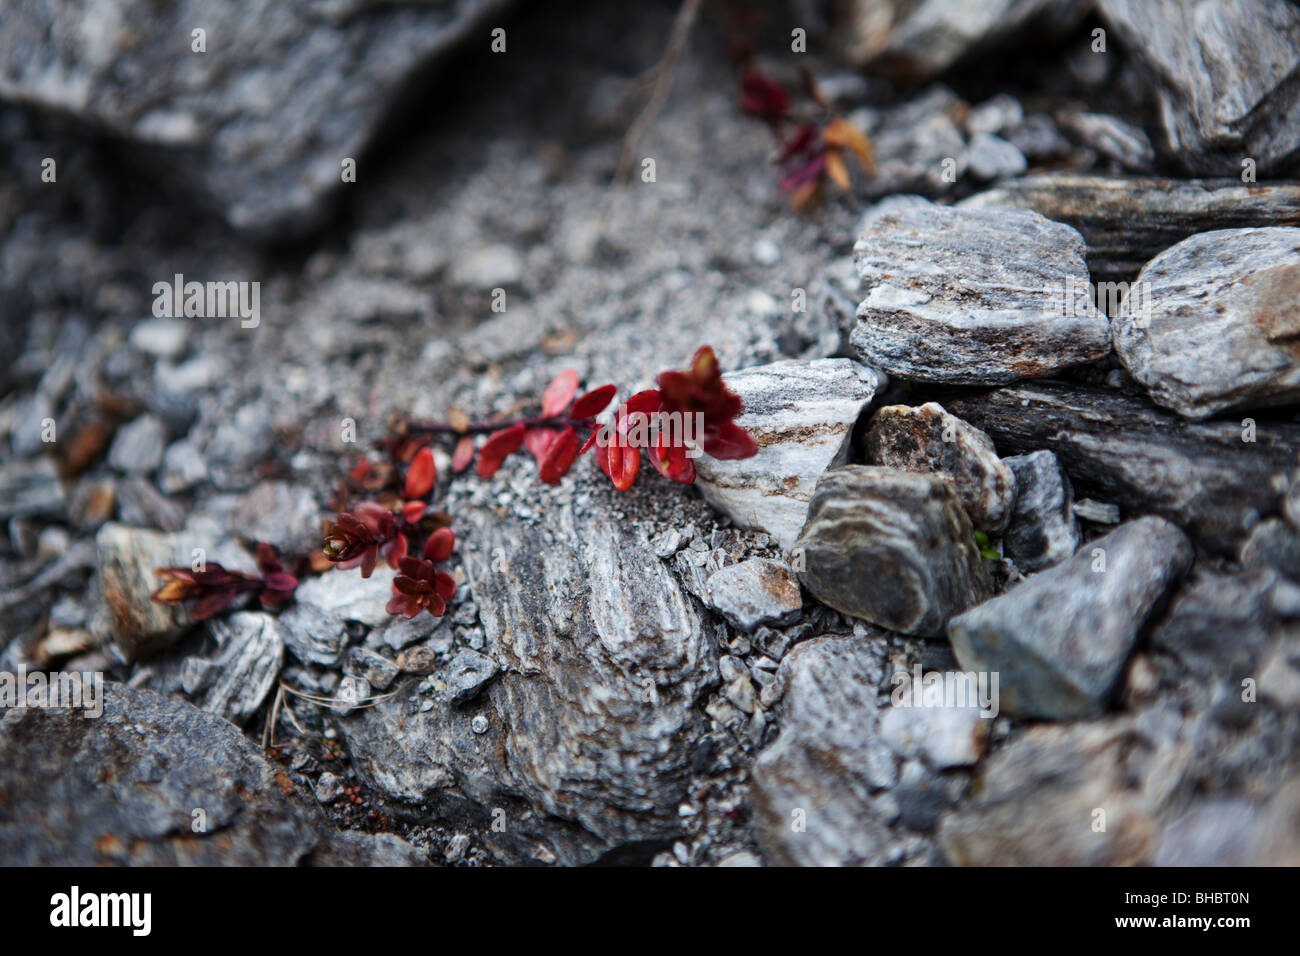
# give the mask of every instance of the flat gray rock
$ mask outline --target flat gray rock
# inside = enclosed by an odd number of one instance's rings
[[[890,836],[887,821],[871,812],[871,795],[898,782],[897,759],[875,730],[879,716],[878,688],[884,677],[882,661],[854,637],[819,637],[798,645],[782,662],[779,679],[786,684],[782,730],[775,742],[760,754],[753,767],[754,833],[769,863],[799,866],[857,865],[879,862]]]
[[[707,578],[706,590],[711,606],[742,631],[751,631],[764,624],[787,624],[797,618],[802,608],[802,601],[798,579],[786,563],[756,557],[720,569]]]
[[[1070,720],[1101,713],[1107,705],[1147,618],[1191,566],[1194,551],[1184,532],[1163,519],[1152,516],[1132,521],[1090,544],[1071,559],[1034,576],[1001,595],[949,621],[948,632],[958,662],[968,671],[999,673],[1002,710],[1020,716]]]
[[[796,555],[802,549],[801,582],[819,599],[842,612],[899,632],[927,636],[940,635],[949,618],[992,595],[992,583],[975,542],[973,527],[952,486],[941,477],[876,466],[850,465],[827,472],[818,484],[810,506],[808,520],[796,544]]]
[[[862,410],[885,383],[877,371],[846,359],[825,359],[808,362],[784,361],[723,375],[726,384],[744,400],[744,410],[736,423],[748,429],[760,451],[748,460],[720,461],[704,455],[696,459],[697,485],[707,502],[731,516],[740,526],[768,532],[786,549],[792,546],[803,525],[812,491],[823,471],[846,459],[850,435]]]
[[[1182,180],[1113,177],[1083,174],[1060,173],[1033,175],[1007,182],[961,201],[959,209],[1023,208],[1076,228],[1085,239],[1087,265],[1108,315],[1120,302],[1127,285],[1150,259],[1186,238],[1203,231],[1252,227],[1300,225],[1300,185],[1289,183],[1243,184],[1240,179]]]
[[[1203,0],[1191,7],[1176,0],[1098,0],[1098,9],[1125,47],[1146,65],[1152,73],[1169,152],[1190,172],[1201,174],[1240,174],[1242,158],[1253,158],[1260,175],[1274,175],[1291,166],[1300,147],[1300,130],[1293,121],[1300,98],[1294,75],[1300,63],[1300,9],[1285,0],[1261,0],[1247,5],[1231,0]]]
[[[1010,518],[1016,491],[1016,481],[1011,471],[999,458],[992,442],[987,435],[945,411],[941,405],[933,402],[918,406],[897,405],[882,407],[874,416],[864,441],[866,463],[928,474],[938,474],[950,482],[975,527],[993,533],[1002,532]]]
[[[92,3],[21,3],[6,10],[6,28],[0,40],[0,98],[69,114],[142,146],[142,155],[151,154],[158,170],[180,172],[180,187],[195,188],[238,229],[259,234],[299,233],[323,220],[325,197],[341,186],[344,158],[360,161],[387,108],[416,69],[453,46],[502,3],[486,0],[390,5],[351,0],[327,5],[309,0],[243,0],[215,5],[192,0],[160,7],[146,0],[96,0]],[[204,29],[206,52],[194,52],[194,29]]]
[[[1004,555],[1013,560],[1017,568],[1028,574],[1056,564],[1074,554],[1081,541],[1080,529],[1073,510],[1073,488],[1052,451],[1041,450],[1028,455],[1010,457],[1002,460],[1013,472],[1015,480],[1015,503],[1011,519],[1002,539]]]
[[[952,384],[1003,384],[1103,358],[1110,350],[1109,324],[1087,294],[1088,277],[1082,237],[1072,228],[1027,211],[990,211],[939,206],[918,197],[896,197],[881,202],[867,214],[854,250],[865,296],[849,339],[862,361],[902,378]]]
[[[1188,418],[1202,418],[1221,411],[1291,403],[1300,400],[1300,227],[1217,230],[1198,234],[1161,253],[1142,270],[1112,323],[1115,350],[1131,375],[1148,389],[1153,401]]]
[[[1260,421],[1252,433],[1235,421],[1193,423],[1112,390],[1041,383],[1000,389],[979,397],[957,397],[947,400],[946,408],[988,433],[1004,452],[1027,454],[1045,448],[1054,452],[1080,492],[1119,505],[1126,514],[1158,513],[1183,527],[1205,548],[1235,560],[1243,538],[1262,516],[1279,513],[1300,442],[1300,426],[1274,421]]]

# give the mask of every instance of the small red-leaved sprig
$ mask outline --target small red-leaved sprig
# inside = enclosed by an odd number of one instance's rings
[[[876,173],[873,151],[868,135],[846,120],[834,115],[809,71],[803,73],[805,91],[811,104],[802,117],[795,116],[790,96],[781,85],[749,65],[741,77],[740,107],[743,111],[766,122],[780,145],[773,160],[781,171],[780,187],[790,194],[795,209],[803,209],[818,199],[827,180],[846,193],[852,188],[846,158],[853,155],[869,176]]]
[[[183,567],[161,567],[154,570],[155,575],[164,580],[163,585],[151,595],[154,601],[172,606],[191,605],[193,620],[202,620],[224,611],[242,594],[254,592],[265,609],[278,609],[291,602],[299,581],[298,577],[285,571],[274,547],[260,541],[256,546],[256,557],[261,577],[227,569],[215,562],[208,563],[201,571]]]
[[[437,530],[430,536],[423,549],[421,558],[405,557],[399,561],[399,573],[394,580],[394,592],[387,605],[388,613],[413,618],[423,610],[436,618],[445,614],[446,604],[456,593],[456,581],[448,574],[437,569],[435,564],[449,560],[454,548],[454,533],[446,527]]]

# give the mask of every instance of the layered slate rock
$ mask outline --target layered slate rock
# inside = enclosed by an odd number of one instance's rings
[[[1300,103],[1300,85],[1294,81],[1300,62],[1300,9],[1285,0],[1262,0],[1247,5],[1232,0],[1202,0],[1191,7],[1177,0],[1099,0],[1098,9],[1126,47],[1145,63],[1155,77],[1160,116],[1170,153],[1193,174],[1240,174],[1244,157],[1252,159],[1261,175],[1292,167],[1300,144],[1300,130],[1293,120]]]
[[[182,701],[106,682],[101,717],[77,708],[6,708],[0,715],[0,789],[6,797],[0,820],[0,861],[6,865],[51,866],[138,865],[142,866],[217,865],[292,866],[310,862],[415,863],[420,855],[405,842],[390,836],[382,854],[366,838],[336,836],[311,799],[231,723]]]
[[[680,831],[676,810],[687,792],[691,753],[679,743],[703,732],[703,716],[696,706],[704,687],[718,684],[717,656],[701,610],[655,553],[643,528],[610,514],[610,502],[576,498],[551,507],[543,527],[485,509],[466,511],[458,546],[491,655],[501,669],[483,688],[458,685],[451,668],[435,669],[430,678],[442,678],[449,691],[420,711],[401,693],[342,722],[358,770],[382,792],[406,804],[430,806],[484,824],[494,807],[507,808],[509,822],[497,848],[511,859],[585,864],[616,848],[668,839]],[[506,555],[508,571],[493,557]]]
[[[952,486],[942,478],[882,467],[850,465],[827,472],[816,487],[805,526],[796,543],[805,564],[799,579],[814,595],[833,608],[898,632],[928,636],[940,634],[949,619],[992,594],[992,584],[974,539],[974,529]]]
[[[905,379],[954,384],[1003,384],[1099,359],[1110,352],[1109,326],[1089,295],[1083,240],[1075,229],[1024,210],[980,210],[938,206],[918,197],[895,197],[882,202],[866,215],[855,251],[865,297],[849,340],[864,362]]]
[[[305,0],[241,0],[213,5],[194,0],[161,6],[146,0],[95,0],[90,4],[61,2],[11,4],[0,41],[0,98],[70,114],[141,146],[159,169],[180,171],[185,187],[196,187],[238,229],[261,233],[302,231],[322,220],[324,197],[343,183],[343,159],[358,160],[389,107],[418,66],[448,49],[501,3],[489,0],[390,5],[354,0],[325,5]],[[204,52],[196,52],[194,30],[203,30]]]
[[[878,372],[846,359],[827,359],[808,362],[786,361],[725,374],[725,383],[743,399],[745,408],[737,422],[752,434],[760,450],[754,457],[726,462],[705,456],[696,459],[697,485],[707,501],[730,516],[740,526],[768,532],[785,548],[790,548],[804,523],[810,498],[819,477],[827,469],[846,460],[851,432],[860,414],[884,383]]]
[[[1151,258],[1192,235],[1209,230],[1300,225],[1300,185],[1285,183],[1243,184],[1239,178],[1206,180],[1174,180],[1155,178],[1126,178],[1060,173],[1029,176],[1011,181],[963,200],[958,208],[983,209],[1006,207],[1029,209],[1078,229],[1086,243],[1086,259],[1102,308],[1109,314],[1115,313],[1126,286]]]
[[[1073,511],[1073,491],[1071,483],[1060,467],[1055,455],[1048,451],[1041,450],[1028,455],[1010,457],[1002,460],[1013,472],[1015,479],[1015,503],[1010,523],[1002,539],[1004,555],[1013,560],[1019,571],[1030,573],[1058,563],[1074,554],[1081,540],[1079,525]]]
[[[1113,320],[1114,348],[1131,375],[1146,387],[1153,401],[1188,418],[1202,418],[1221,411],[1300,402],[1300,227],[1212,231],[1198,234],[1163,252],[1144,267]]]
[[[1000,673],[1001,709],[1013,715],[1054,719],[1073,719],[1098,714],[1105,709],[1147,618],[1192,565],[1193,549],[1185,534],[1174,525],[1153,515],[1126,524],[1090,545],[1068,561],[1040,573],[1002,595],[953,619],[947,628],[957,660],[966,670]]]
[[[870,815],[871,795],[898,782],[896,759],[876,731],[879,709],[877,688],[884,678],[883,665],[864,642],[847,636],[817,638],[798,645],[782,662],[778,679],[786,685],[781,735],[756,760],[753,769],[754,832],[769,863],[804,866],[853,865],[875,862],[889,838],[887,820]],[[795,828],[802,813],[803,830]]]
[[[1054,452],[1080,492],[1119,504],[1125,513],[1157,513],[1184,527],[1204,548],[1235,559],[1242,539],[1262,517],[1279,512],[1300,443],[1300,426],[1261,420],[1252,431],[1233,421],[1193,423],[1112,390],[1040,383],[1001,389],[979,397],[948,398],[946,407],[989,434],[1003,451],[1026,454],[1046,448]]]
[[[866,463],[922,473],[940,475],[950,482],[975,527],[995,533],[1004,530],[1010,517],[1016,490],[1015,476],[998,456],[991,440],[982,432],[945,411],[941,405],[932,402],[919,406],[894,405],[881,408],[874,416],[864,441]]]
[[[1087,6],[1079,0],[927,0],[921,4],[892,0],[882,3],[857,0],[847,6],[845,52],[854,63],[896,79],[915,79],[936,75],[972,51],[988,48],[1032,24],[1038,29],[1064,30],[1077,21]]]

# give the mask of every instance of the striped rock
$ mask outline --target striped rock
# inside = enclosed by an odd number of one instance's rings
[[[1110,350],[1109,323],[1090,298],[1083,239],[1075,229],[1027,210],[954,208],[936,205],[912,195],[882,201],[864,219],[862,233],[854,248],[865,295],[849,340],[863,362],[906,379],[954,384],[1003,384],[1103,358]]]
[[[791,548],[804,523],[813,491],[823,471],[846,460],[850,435],[863,409],[886,382],[877,371],[847,359],[824,359],[808,362],[784,361],[730,373],[723,380],[744,400],[745,410],[737,420],[754,438],[760,450],[753,458],[722,462],[704,455],[696,460],[698,486],[709,503],[730,516],[739,526],[766,531],[784,548]]]
[[[931,402],[920,406],[894,405],[880,409],[873,418],[864,443],[867,463],[923,473],[939,474],[951,483],[974,526],[996,534],[1005,529],[1011,516],[1016,490],[1015,477],[1009,467],[1000,460],[991,440],[986,434],[947,412],[941,405]]]
[[[1190,237],[1157,256],[1143,268],[1113,322],[1115,349],[1127,369],[1148,391],[1153,401],[1188,418],[1202,418],[1220,411],[1300,402],[1300,227],[1214,230]]]
[[[990,597],[994,588],[974,538],[974,529],[952,486],[941,477],[876,466],[850,465],[827,472],[818,484],[810,505],[808,520],[795,546],[802,551],[801,581],[816,597],[839,611],[901,633],[931,636],[941,634],[949,618]]]

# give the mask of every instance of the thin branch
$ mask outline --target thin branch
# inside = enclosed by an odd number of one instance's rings
[[[650,100],[624,136],[620,158],[615,177],[616,182],[623,183],[628,180],[634,160],[636,147],[642,135],[655,120],[668,98],[676,68],[702,4],[702,0],[684,0],[675,19],[663,57],[655,68],[655,85]]]

